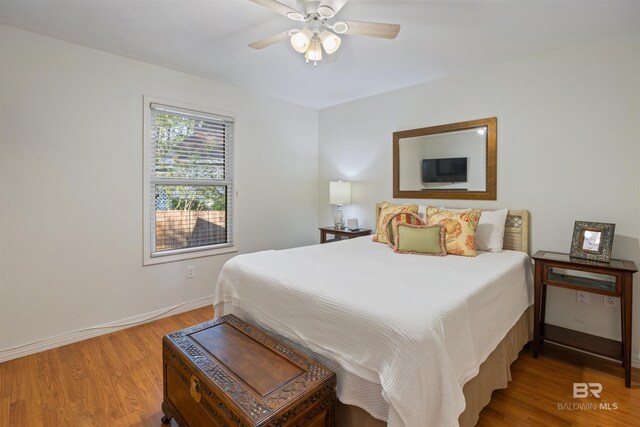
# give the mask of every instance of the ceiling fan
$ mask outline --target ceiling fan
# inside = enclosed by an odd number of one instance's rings
[[[286,31],[249,44],[249,48],[262,49],[290,37],[291,46],[298,52],[305,54],[306,63],[313,60],[314,66],[322,59],[322,49],[330,55],[336,52],[340,46],[341,40],[338,34],[357,35],[390,39],[394,39],[399,33],[400,25],[395,24],[355,21],[338,21],[331,23],[327,22],[341,10],[348,0],[297,0],[297,10],[275,0],[250,0],[253,2],[268,8],[293,20],[303,23],[303,28]]]

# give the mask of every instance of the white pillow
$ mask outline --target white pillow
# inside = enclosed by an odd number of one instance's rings
[[[481,250],[495,252],[501,252],[503,247],[503,242],[506,219],[508,213],[508,209],[500,209],[502,210],[490,211],[483,211],[481,214],[476,232],[476,249]]]

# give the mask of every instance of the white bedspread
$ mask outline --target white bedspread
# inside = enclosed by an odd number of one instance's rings
[[[511,251],[496,253],[481,252],[474,258],[456,256],[436,257],[395,254],[387,245],[371,242],[370,236],[328,244],[276,251],[267,251],[237,256],[226,263],[219,278],[214,295],[215,316],[231,313],[248,313],[263,326],[336,362],[347,371],[369,382],[381,385],[383,396],[394,416],[389,418],[389,427],[454,426],[465,408],[462,386],[478,373],[479,367],[533,301],[530,259],[525,253]],[[359,406],[368,411],[367,402],[357,390],[338,386],[338,397],[341,401]]]

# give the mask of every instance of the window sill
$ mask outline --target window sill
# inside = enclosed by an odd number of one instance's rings
[[[226,254],[238,252],[238,249],[234,246],[227,247],[197,251],[192,251],[183,253],[152,256],[154,257],[145,256],[143,266],[146,266],[174,262],[189,259],[206,257]]]

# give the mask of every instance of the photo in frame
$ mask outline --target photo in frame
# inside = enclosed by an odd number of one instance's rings
[[[610,261],[615,228],[615,224],[583,221],[575,221],[570,254],[571,257],[595,261],[606,262]]]

